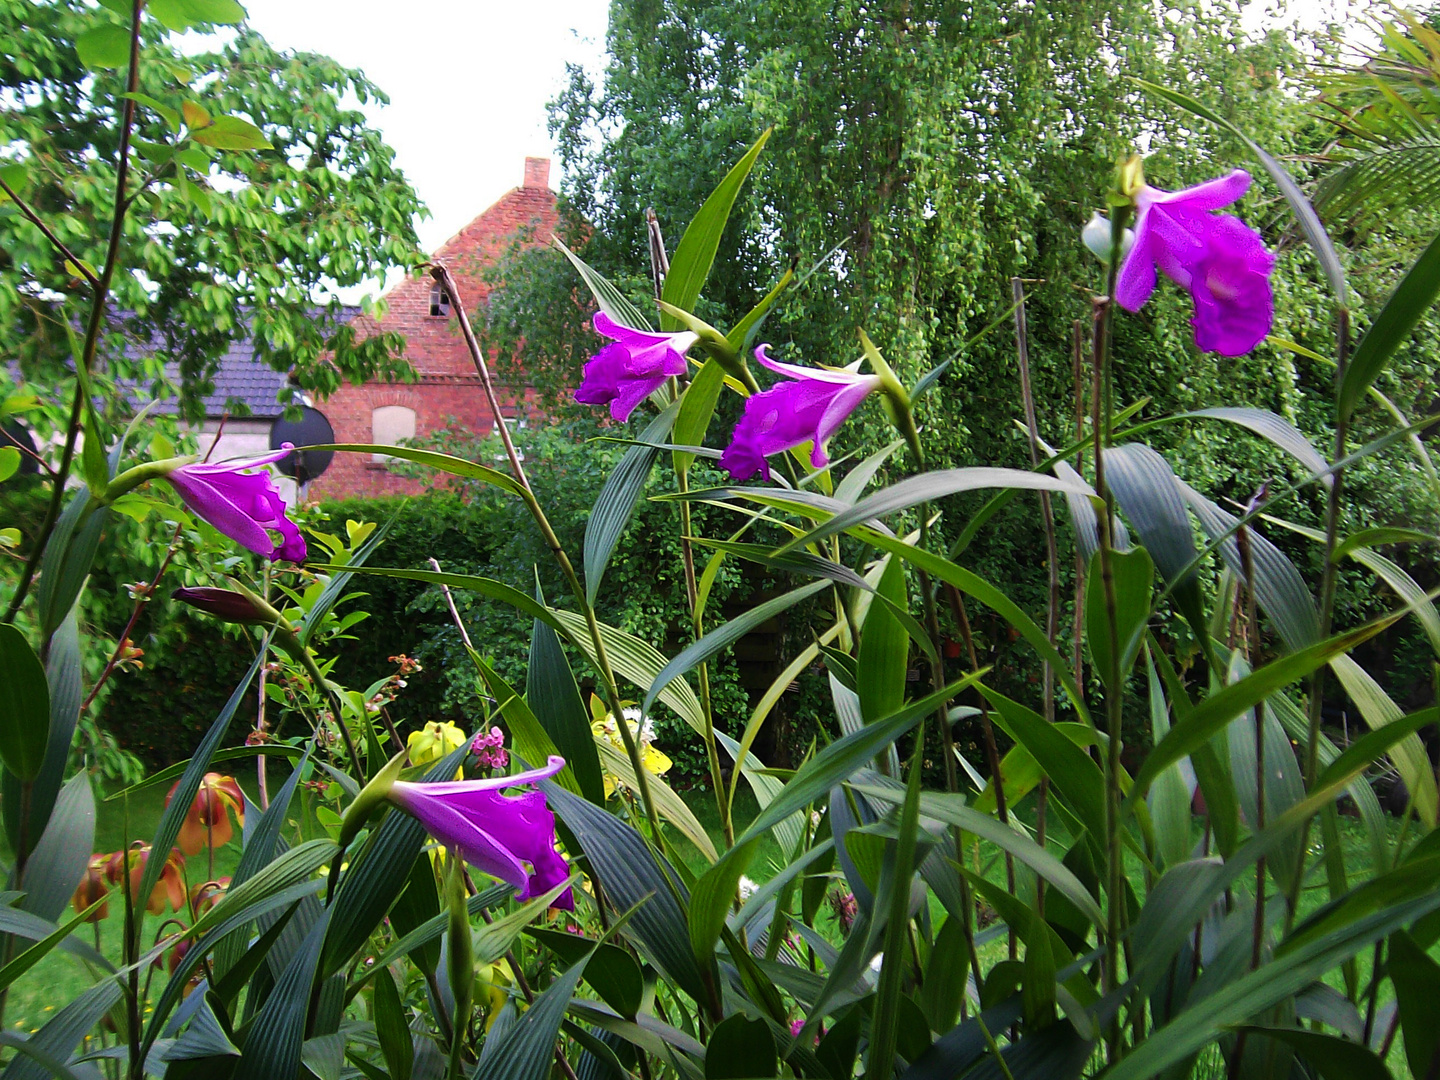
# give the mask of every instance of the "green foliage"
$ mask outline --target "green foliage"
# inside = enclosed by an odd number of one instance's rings
[[[340,324],[336,287],[358,285],[419,261],[412,219],[422,208],[379,133],[354,105],[386,98],[362,75],[316,53],[281,53],[244,25],[228,40],[197,38],[200,48],[179,49],[168,33],[172,26],[231,22],[236,4],[182,4],[169,0],[144,21],[127,214],[119,252],[129,271],[115,276],[111,303],[121,313],[105,334],[97,379],[121,378],[161,388],[165,362],[178,366],[182,408],[193,415],[229,343],[249,338],[259,357],[323,396],[347,379],[402,377],[409,371],[395,334],[358,340],[354,327]],[[0,8],[0,84],[14,103],[0,120],[0,134],[12,155],[5,179],[91,272],[104,264],[115,186],[116,98],[126,88],[129,10],[65,0],[7,0]],[[90,285],[55,252],[39,229],[11,204],[0,207],[0,245],[8,255],[0,274],[0,351],[19,362],[23,378],[44,387],[62,384],[69,352],[63,327],[90,298]],[[124,394],[107,398],[115,408],[129,405]]]

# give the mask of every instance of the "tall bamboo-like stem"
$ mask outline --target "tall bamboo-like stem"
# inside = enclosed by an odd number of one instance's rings
[[[1088,568],[1080,547],[1076,544],[1072,660],[1074,684],[1083,695],[1084,688],[1083,634],[1085,603],[1085,579]],[[1072,360],[1075,442],[1083,440],[1085,411],[1084,376],[1084,335],[1082,319],[1072,321]],[[1075,469],[1083,474],[1084,464],[1084,452],[1077,453]]]
[[[80,366],[60,464],[55,474],[52,495],[30,554],[1,622],[13,622],[32,584],[49,538],[60,513],[67,479],[76,449],[84,403],[84,379],[79,376],[90,371],[96,354],[110,287],[118,262],[127,203],[126,192],[129,177],[130,149],[136,107],[135,96],[139,88],[140,29],[144,0],[132,0],[129,62],[125,94],[121,106],[122,119],[118,146],[114,207],[105,258],[98,280],[94,282],[92,303],[86,327],[81,356],[76,359]]]
[[[540,530],[545,543],[557,562],[576,601],[584,615],[606,703],[615,718],[639,787],[643,807],[657,842],[660,838],[660,824],[637,743],[624,719],[618,687],[594,610],[588,602],[578,575],[534,494],[503,418],[498,399],[483,353],[470,325],[463,300],[448,268],[441,263],[431,268],[431,276],[439,282],[449,298],[483,388],[513,474],[520,486],[520,496]]]
[[[1338,569],[1334,556],[1338,541],[1344,474],[1342,467],[1332,471],[1327,501],[1324,558],[1319,618],[1321,639],[1328,637],[1331,631]],[[1304,776],[1307,790],[1313,787],[1318,773],[1318,757],[1323,711],[1326,667],[1316,667],[1309,681],[1308,726]],[[1349,418],[1338,406],[1338,389],[1342,385],[1348,363],[1350,331],[1349,309],[1341,305],[1337,312],[1336,335],[1336,361],[1337,414],[1333,458],[1337,462],[1344,460],[1348,439]],[[1312,821],[1308,818],[1301,832],[1299,863],[1287,900],[1287,927],[1292,920],[1297,905]]]
[[[1110,639],[1110,670],[1106,688],[1107,735],[1109,739],[1105,761],[1105,818],[1107,863],[1106,960],[1103,970],[1103,985],[1106,995],[1118,988],[1123,920],[1124,872],[1120,820],[1120,755],[1123,713],[1118,612],[1113,561],[1113,501],[1105,483],[1103,449],[1111,434],[1112,403],[1110,389],[1114,382],[1109,369],[1109,333],[1113,312],[1113,297],[1129,206],[1113,207],[1111,245],[1106,295],[1095,300],[1093,314],[1095,340],[1092,391],[1092,417],[1095,463],[1095,488],[1102,505],[1099,533],[1099,558],[1106,612],[1106,631]],[[1122,1030],[1118,1010],[1107,1034],[1107,1058],[1112,1065],[1122,1054]]]
[[[1032,466],[1038,468],[1044,458],[1041,452],[1037,413],[1030,371],[1024,285],[1022,280],[1017,277],[1011,279],[1020,383],[1028,435],[1029,452]],[[1059,628],[1060,586],[1058,566],[1059,555],[1052,501],[1049,491],[1040,491],[1040,500],[1047,547],[1048,582],[1046,636],[1052,646],[1056,643]],[[1049,724],[1055,721],[1055,670],[1047,659],[1043,666],[1043,715]],[[1043,847],[1045,843],[1049,777],[1042,775],[1037,798],[1037,842]],[[1037,883],[1037,911],[1043,915],[1045,887],[1043,880]]]
[[[707,662],[702,661],[697,668],[700,701],[704,723],[704,738],[711,783],[727,848],[734,845],[734,834],[730,803],[721,773],[721,766],[714,730],[713,707]],[[691,618],[693,640],[697,641],[704,635],[703,615],[698,602],[698,587],[692,538],[692,509],[689,499],[681,498],[677,502],[680,524],[680,541],[687,602]],[[654,295],[657,302],[663,300],[663,286],[669,271],[669,263],[660,225],[653,208],[646,208],[646,221]],[[677,491],[683,496],[689,492],[688,471],[676,468]],[[689,381],[688,371],[677,379],[669,380],[672,392],[678,395]]]
[[[1241,558],[1244,580],[1239,586],[1243,590],[1244,624],[1243,652],[1248,663],[1253,664],[1253,650],[1257,634],[1254,566],[1253,553],[1248,526],[1242,526],[1237,530],[1236,541]],[[1256,801],[1254,829],[1257,834],[1264,830],[1266,817],[1265,793],[1264,720],[1264,703],[1262,698],[1254,708],[1254,738]],[[1262,854],[1256,864],[1256,871],[1250,968],[1254,970],[1260,966],[1264,942],[1266,860]],[[1248,1031],[1242,1031],[1237,1038],[1230,1064],[1229,1075],[1232,1080],[1238,1077],[1242,1066]],[[1246,508],[1247,519],[1255,512],[1264,495],[1263,486]]]

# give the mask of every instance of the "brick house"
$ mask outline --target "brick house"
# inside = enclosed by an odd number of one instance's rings
[[[388,310],[378,329],[403,333],[407,341],[406,355],[417,375],[415,383],[368,382],[358,386],[346,384],[319,406],[331,422],[339,442],[395,444],[454,423],[482,438],[493,430],[492,417],[467,348],[441,288],[428,276],[407,278],[384,295]],[[501,255],[519,231],[532,227],[534,243],[546,243],[558,223],[555,194],[548,186],[549,158],[526,158],[522,185],[509,191],[432,254],[432,260],[448,265],[470,311],[485,300],[489,290],[477,274]],[[414,494],[426,488],[427,482],[390,473],[383,459],[372,460],[356,454],[338,454],[327,472],[308,486],[309,498]],[[507,423],[524,426],[530,415],[532,394],[527,388],[496,384]],[[358,332],[375,331],[377,324],[361,314],[354,322]]]

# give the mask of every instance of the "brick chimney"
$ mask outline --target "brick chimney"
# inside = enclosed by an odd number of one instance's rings
[[[533,188],[548,189],[548,178],[550,163],[549,157],[525,157],[523,188]]]

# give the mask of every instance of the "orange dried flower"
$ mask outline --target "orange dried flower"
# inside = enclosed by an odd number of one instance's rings
[[[186,900],[186,892],[183,877],[184,858],[178,848],[172,848],[153,890],[146,902],[146,909],[153,914],[161,914],[167,902],[173,910],[182,911]],[[128,866],[129,885],[132,895],[138,891],[150,853],[150,844],[137,844],[130,849],[114,853],[106,860],[104,874],[107,881],[113,885],[120,884]]]
[[[227,808],[233,811],[236,819],[244,827],[244,796],[235,778],[214,772],[206,772],[179,832],[178,839],[181,848],[187,856],[196,856],[205,846],[219,847],[229,842],[233,835]],[[178,780],[165,799],[167,807],[179,784]]]
[[[112,857],[104,854],[96,854],[91,856],[86,870],[72,898],[72,904],[77,914],[84,912],[99,900],[100,905],[91,912],[85,921],[93,923],[101,921],[108,916],[108,902],[104,898],[109,894],[105,880],[104,869],[107,861]]]

